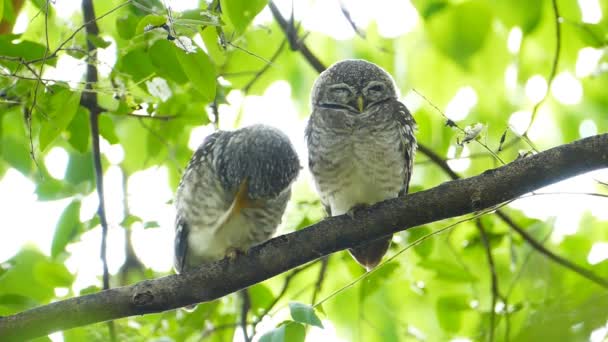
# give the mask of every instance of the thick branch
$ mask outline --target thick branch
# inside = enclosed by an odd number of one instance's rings
[[[490,208],[542,187],[589,171],[608,167],[608,133],[587,138],[551,149],[470,178],[446,182],[434,188],[376,204],[358,213],[356,222],[347,215],[328,218],[305,229],[275,238],[253,248],[245,255],[232,260],[226,259],[203,265],[191,272],[143,281],[131,286],[110,289],[97,293],[56,302],[11,316],[0,318],[0,334],[5,340],[21,340],[47,334],[56,331],[124,317],[168,310],[200,302],[210,301],[260,282],[290,269],[334,252],[356,246],[362,242],[371,240],[413,227]],[[602,279],[601,285],[608,286],[608,282]]]

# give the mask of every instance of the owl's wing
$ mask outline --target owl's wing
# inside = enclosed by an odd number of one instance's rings
[[[176,207],[177,211],[175,225],[174,256],[174,266],[177,272],[182,272],[187,264],[188,246],[188,237],[189,233],[192,228],[188,222],[185,211],[188,206],[197,206],[197,210],[207,207],[201,203],[196,203],[194,191],[213,191],[212,187],[206,186],[209,179],[205,179],[213,172],[211,166],[213,156],[214,146],[219,137],[226,132],[219,131],[208,136],[198,148],[189,162],[183,175],[177,190],[176,199]],[[213,219],[211,212],[206,212],[201,215],[206,215],[208,219]]]
[[[313,121],[313,116],[318,115],[323,115],[321,114],[317,114],[313,111],[309,117],[309,120],[305,128],[305,134],[304,134],[307,144],[309,151],[308,150],[309,158],[309,168],[312,169],[315,161],[310,151],[312,145],[316,142],[312,141]],[[320,189],[317,189],[320,196],[321,203],[323,206],[327,216],[330,217],[332,216],[331,209],[327,199],[324,195]],[[327,110],[324,108],[318,108],[317,111],[321,110]],[[314,180],[316,186],[319,186],[316,183],[316,177]]]
[[[403,187],[399,193],[399,196],[403,196],[408,193],[410,180],[411,178],[413,167],[414,157],[417,146],[415,135],[414,133],[417,128],[417,125],[415,120],[404,104],[396,100],[393,103],[393,108],[392,112],[399,125],[400,143],[399,148],[404,157],[404,170],[405,174]]]

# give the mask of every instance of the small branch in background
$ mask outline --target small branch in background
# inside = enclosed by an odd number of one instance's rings
[[[485,149],[497,160],[503,165],[506,163],[485,143],[476,138],[480,132],[471,137],[467,137],[471,134],[467,131],[468,127],[464,129],[460,127],[457,123],[452,120],[436,105],[425,96],[421,93],[415,89],[413,89],[414,92],[435,109],[438,113],[442,115],[445,120],[445,125],[451,127],[455,128],[459,131],[465,136],[464,140],[457,144],[461,145],[461,146],[470,141],[474,141],[481,145]]]
[[[134,250],[132,242],[132,230],[126,226],[122,226],[125,233],[125,260],[118,272],[120,278],[120,282],[123,286],[129,284],[129,274],[132,272],[138,272],[143,278],[145,266],[137,256]],[[130,216],[130,212],[128,203],[127,184],[128,179],[124,168],[121,168],[122,179],[121,186],[122,184],[123,202],[123,216],[125,220]]]
[[[512,227],[515,231],[518,234],[536,250],[550,259],[566,268],[599,285],[608,288],[608,280],[604,279],[592,272],[560,256],[555,254],[549,250],[541,243],[535,239],[527,232],[517,225],[512,222],[511,218],[502,212],[498,211],[495,214]]]
[[[555,36],[556,42],[553,59],[550,72],[548,79],[547,86],[547,91],[542,98],[533,108],[530,120],[528,126],[522,135],[523,138],[528,138],[528,134],[529,130],[533,124],[538,111],[541,105],[545,102],[549,95],[552,84],[556,75],[557,70],[559,63],[561,47],[561,19],[559,10],[557,0],[551,0],[553,11],[554,16],[555,32]]]
[[[46,0],[44,7],[44,15],[45,37],[45,49],[44,54],[41,61],[40,68],[38,74],[35,73],[32,68],[30,68],[29,64],[21,64],[24,65],[38,78],[35,84],[34,89],[32,103],[29,109],[26,111],[25,116],[28,129],[29,140],[30,144],[30,154],[32,159],[38,168],[39,167],[36,160],[35,155],[33,143],[32,132],[32,117],[34,108],[36,108],[37,98],[39,87],[41,83],[44,84],[40,78],[43,74],[44,66],[48,58],[50,49],[49,45],[48,30],[48,22],[49,6],[50,0]]]
[[[256,333],[256,328],[263,318],[263,317],[267,316],[270,312],[276,305],[285,295],[290,285],[293,278],[303,271],[316,264],[316,262],[313,262],[293,270],[285,277],[283,285],[277,296],[273,300],[256,319],[252,322],[253,329],[252,338]]]
[[[155,116],[149,115],[143,115],[132,113],[129,113],[125,114],[117,114],[120,115],[124,115],[140,119],[148,119],[164,121],[169,121],[174,119],[178,117],[178,115],[153,115]]]
[[[283,17],[273,1],[270,1],[268,5],[275,19],[281,28],[289,42],[291,50],[295,51],[299,51],[313,68],[319,73],[325,70],[326,68],[322,62],[314,55],[302,41],[297,38],[297,33],[294,28],[293,21],[293,12],[290,23]]]
[[[485,250],[489,268],[491,277],[491,291],[490,326],[490,332],[488,340],[492,342],[494,341],[494,334],[496,326],[496,306],[498,298],[501,298],[506,309],[507,304],[504,298],[500,295],[497,275],[491,247],[487,232],[481,218],[477,218],[475,222],[477,228],[480,234],[481,240]],[[508,310],[506,310],[507,314],[507,321],[508,319]]]
[[[241,307],[241,317],[240,326],[243,333],[243,337],[245,342],[251,342],[251,339],[248,334],[247,327],[248,326],[247,319],[248,314],[251,307],[251,300],[250,295],[247,288],[246,288],[238,292],[242,300]]]
[[[251,88],[260,77],[270,68],[281,53],[285,46],[287,42],[287,39],[284,39],[278,48],[275,52],[271,57],[268,63],[263,66],[252,78],[242,89],[242,91],[246,94],[248,93]]]
[[[93,92],[87,92],[82,94],[81,102],[90,112],[90,121],[93,155],[93,159],[96,182],[96,186],[99,203],[97,213],[99,217],[102,230],[101,243],[101,258],[103,266],[103,289],[106,290],[110,288],[109,274],[107,262],[107,243],[108,225],[105,212],[105,205],[103,181],[103,171],[101,161],[101,157],[99,133],[99,125],[98,118],[101,112],[98,103],[97,94]],[[93,85],[97,84],[98,80],[98,73],[96,65],[90,62],[94,57],[96,60],[96,47],[91,41],[87,39],[87,48],[88,54],[87,58],[86,85],[86,89],[93,90]],[[82,0],[82,7],[87,37],[90,35],[96,37],[99,33],[99,29],[96,22],[94,9],[92,0]],[[109,321],[108,325],[110,337],[112,341],[116,341],[116,333],[113,321]]]
[[[343,15],[358,36],[364,39],[366,38],[366,36],[365,32],[360,29],[353,20],[347,7],[343,0],[339,1],[341,11]]]
[[[321,259],[321,265],[318,276],[317,277],[317,282],[316,280],[311,300],[311,304],[314,305],[316,302],[318,294],[321,292],[322,287],[327,271],[330,256],[326,256]]]
[[[217,93],[215,97],[214,96],[214,100],[210,105],[210,107],[214,116],[213,120],[214,130],[216,131],[220,129],[220,120],[218,104]]]

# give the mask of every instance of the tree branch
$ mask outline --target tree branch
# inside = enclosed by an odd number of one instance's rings
[[[557,147],[488,171],[474,177],[447,182],[428,190],[385,201],[361,210],[356,221],[345,215],[328,218],[305,229],[277,237],[250,249],[247,254],[232,260],[225,259],[202,265],[190,272],[140,282],[131,286],[115,288],[92,294],[56,302],[10,316],[0,318],[0,334],[5,341],[26,339],[44,335],[56,331],[124,317],[174,309],[196,303],[210,301],[255,284],[293,268],[332,253],[409,228],[490,208],[542,187],[589,171],[608,167],[608,133],[590,137]],[[608,288],[608,281],[595,275],[597,284]]]

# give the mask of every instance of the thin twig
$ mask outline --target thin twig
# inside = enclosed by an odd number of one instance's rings
[[[247,94],[251,88],[267,70],[269,70],[275,61],[279,56],[287,43],[286,37],[281,43],[278,48],[271,57],[267,64],[264,65],[241,90],[246,94]]]
[[[107,264],[107,243],[108,225],[105,212],[105,200],[103,182],[103,171],[101,161],[101,157],[99,133],[99,125],[98,118],[101,113],[96,93],[92,92],[82,94],[82,104],[89,109],[90,115],[90,121],[93,155],[93,159],[99,205],[97,211],[102,229],[101,244],[101,258],[103,266],[103,289],[106,290],[110,288],[108,265]],[[82,7],[87,37],[99,34],[99,29],[96,22],[92,0],[82,0]],[[86,73],[87,88],[92,90],[94,84],[98,83],[98,72],[95,64],[88,63]],[[87,38],[88,62],[96,55],[96,46]],[[108,326],[111,340],[116,342],[116,333],[113,321],[109,321]]]
[[[137,271],[143,278],[145,267],[135,252],[132,241],[132,230],[127,226],[122,226],[125,233],[125,260],[119,271],[121,285],[125,285],[128,284],[130,271]],[[122,166],[121,168],[121,186],[123,198],[123,218],[128,218],[131,214],[129,207],[128,200],[127,183],[128,179],[126,171]]]
[[[543,97],[533,108],[530,120],[528,126],[522,135],[522,137],[528,138],[528,133],[534,121],[540,107],[546,100],[548,98],[552,84],[556,75],[560,57],[561,45],[561,21],[557,0],[551,0],[553,10],[555,27],[555,36],[556,42],[553,59],[549,76],[547,84],[548,84],[547,92],[545,93]]]
[[[311,302],[313,305],[316,301],[318,295],[321,291],[323,283],[324,282],[327,271],[329,260],[329,256],[328,256],[321,258],[321,265],[317,279],[313,292]]]
[[[446,121],[446,125],[458,129],[462,134],[467,135],[465,129],[461,128],[457,123],[452,120],[436,105],[425,96],[414,88],[413,91],[435,109],[438,113],[442,115]],[[487,144],[482,142],[477,139],[472,140],[476,142],[489,152],[490,154],[502,164],[504,165],[505,163],[492,149],[487,146]]]
[[[339,3],[341,11],[343,15],[353,29],[355,33],[359,36],[364,39],[366,38],[365,32],[360,29],[356,24],[352,18],[350,13],[343,0],[340,0]]]
[[[244,341],[247,342],[251,342],[251,339],[248,334],[247,327],[248,326],[247,319],[248,314],[251,307],[251,301],[250,294],[246,288],[238,292],[242,298],[241,309],[241,318],[240,325],[243,333]]]
[[[608,281],[592,272],[550,251],[541,243],[536,240],[526,231],[517,225],[513,223],[511,218],[502,212],[498,211],[495,213],[512,228],[518,234],[535,249],[546,256],[553,261],[591,281],[605,288],[608,288]]]
[[[491,297],[490,320],[490,328],[489,341],[492,342],[494,341],[494,337],[496,314],[496,306],[497,300],[500,296],[499,290],[498,279],[489,239],[487,235],[486,229],[483,223],[479,217],[475,222],[478,230],[480,234],[481,240],[485,250],[491,277]]]
[[[283,285],[277,296],[275,296],[273,300],[256,319],[252,323],[253,328],[253,332],[252,337],[256,335],[256,328],[263,318],[269,314],[270,312],[283,297],[285,296],[293,278],[303,271],[316,264],[316,262],[312,262],[290,272],[284,279]]]
[[[319,73],[320,73],[326,69],[324,65],[308,48],[301,40],[297,39],[296,34],[293,28],[293,12],[292,15],[292,20],[291,25],[287,21],[281,14],[276,6],[273,1],[270,1],[268,5],[275,19],[279,25],[286,36],[290,44],[290,48],[294,51],[299,51],[313,68]]]
[[[39,86],[43,82],[38,78],[35,84],[34,89],[32,103],[30,107],[26,112],[26,121],[28,129],[29,140],[30,144],[30,154],[34,163],[38,166],[35,156],[33,143],[32,132],[32,119],[33,111],[36,106]],[[37,74],[30,68],[28,64],[23,64],[37,77],[42,77],[44,66],[48,58],[50,49],[49,45],[48,30],[48,22],[49,4],[50,0],[46,0],[45,4],[44,13],[45,37],[46,41],[44,55],[43,53],[42,62],[38,74]]]

